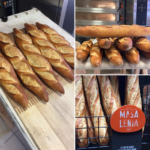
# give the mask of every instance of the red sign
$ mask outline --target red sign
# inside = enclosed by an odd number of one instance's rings
[[[144,114],[142,110],[141,110],[135,106],[131,105],[126,105],[124,106],[123,106],[116,110],[111,117],[110,124],[112,129],[118,132],[128,133],[129,132],[134,132],[139,130],[143,128],[146,122],[145,114]]]

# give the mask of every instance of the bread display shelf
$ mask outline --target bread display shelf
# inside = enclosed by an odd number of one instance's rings
[[[140,55],[140,60],[138,64],[132,64],[127,60],[123,57],[123,65],[121,66],[115,66],[109,62],[109,60],[104,56],[102,59],[102,63],[100,67],[94,67],[91,65],[90,58],[89,58],[83,62],[79,61],[76,58],[76,69],[81,69],[94,70],[99,69],[97,70],[102,69],[102,70],[111,69],[142,69],[142,68],[146,69],[150,69],[150,59],[147,58],[142,55]]]
[[[58,93],[49,88],[45,85],[47,91],[49,95],[49,102],[46,103],[39,99],[33,94],[25,88],[24,89],[29,99],[29,104],[26,110],[20,106],[11,99],[1,87],[0,89],[0,99],[9,113],[26,140],[30,146],[34,150],[40,150],[59,149],[63,150],[72,149],[72,145],[74,145],[74,135],[72,134],[74,131],[74,101],[73,97],[74,91],[74,82],[70,82],[61,76],[57,73],[56,75],[63,86],[65,91],[64,95]],[[5,33],[9,33],[10,38],[13,38],[12,32],[13,28],[24,29],[24,23],[36,24],[36,22],[40,22],[44,24],[48,24],[49,26],[53,28],[59,33],[65,37],[70,43],[73,48],[74,46],[74,40],[72,36],[71,36],[48,18],[45,16],[38,10],[34,8],[28,11],[8,17],[8,21],[6,23],[2,22],[0,24],[0,31]]]

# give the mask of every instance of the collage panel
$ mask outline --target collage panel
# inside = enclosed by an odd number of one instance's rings
[[[149,55],[150,51],[149,44],[150,37],[149,16],[150,11],[149,6],[149,0],[89,0],[85,0],[81,2],[80,0],[76,0],[76,7],[75,11],[76,17],[76,60],[75,58],[76,66],[76,74],[111,74],[109,73],[117,74],[147,74],[150,72]]]
[[[76,75],[75,92],[75,123],[76,143],[75,150],[86,150],[90,149],[95,150],[133,150],[137,149],[142,150],[147,150],[150,148],[149,144],[150,140],[150,132],[149,128],[150,122],[149,93],[150,89],[150,76],[140,75],[91,75]]]

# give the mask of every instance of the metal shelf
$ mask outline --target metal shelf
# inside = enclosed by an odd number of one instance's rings
[[[92,8],[80,7],[76,7],[76,12],[84,12],[97,13],[102,13],[111,14],[109,13],[113,14],[111,13],[116,14],[118,12],[117,9],[101,8]]]
[[[92,20],[76,20],[76,26],[80,26],[91,25],[110,25],[117,24],[117,21],[106,21]]]

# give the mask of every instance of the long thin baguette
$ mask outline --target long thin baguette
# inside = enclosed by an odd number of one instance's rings
[[[150,34],[150,27],[146,27],[137,25],[114,25],[108,26],[101,25],[97,26],[90,26],[80,27],[76,28],[76,34],[79,35],[91,37],[101,37],[103,38],[108,37],[106,38],[111,37],[134,37],[149,36]]]
[[[134,64],[135,64],[139,63],[140,57],[139,51],[134,47],[132,47],[132,49],[128,51],[124,52],[124,55],[128,61]]]
[[[150,52],[141,51],[139,52],[145,56],[145,57],[150,58]]]
[[[100,98],[99,94],[98,85],[97,81],[96,76],[84,76],[83,79],[84,87],[87,101],[91,116],[99,116],[99,118],[95,117],[92,118],[93,126],[98,128],[94,128],[95,134],[95,135],[97,138],[97,142],[102,145],[106,145],[107,144],[109,139],[108,140],[107,124],[106,119],[103,112],[100,102]],[[99,127],[103,127],[104,128],[99,128]],[[99,136],[99,140],[98,138]]]
[[[77,140],[77,145],[80,147],[86,147],[88,143],[87,130],[86,117],[85,119],[86,111],[85,98],[84,96],[82,82],[82,77],[80,76],[76,76],[75,81],[75,113],[76,117],[82,117],[80,118],[76,118],[75,121],[75,127],[78,128],[82,128],[80,129],[76,129],[76,138],[80,138],[78,139]],[[84,139],[79,139],[81,138],[86,138]]]
[[[141,37],[139,38],[134,38],[133,41],[135,47],[141,50],[146,52],[150,52],[150,41],[145,37]]]
[[[43,56],[47,58],[50,63],[53,67],[54,68],[61,74],[65,77],[72,81],[74,80],[74,76],[72,71],[70,67],[65,61],[61,55],[55,48],[52,43],[48,42],[48,40],[44,32],[40,30],[38,30],[38,28],[36,26],[29,24],[26,23],[25,26],[25,28],[28,33],[33,41],[33,42],[40,50]]]
[[[110,49],[106,50],[105,49],[105,54],[108,59],[112,64],[116,66],[120,66],[123,65],[123,61],[122,57],[120,53],[114,46],[113,44]]]
[[[0,84],[13,99],[14,100],[18,103],[24,107],[27,107],[28,103],[28,99],[27,96],[24,91],[20,83],[19,82],[15,72],[12,66],[0,52]]]
[[[50,42],[54,45],[57,50],[58,51],[60,52],[67,63],[73,68],[74,68],[74,50],[70,45],[70,44],[66,39],[53,29],[49,27],[49,26],[45,24],[41,24],[38,22],[37,21],[36,26],[45,33],[47,37],[49,42]]]
[[[126,87],[125,102],[126,105],[133,105],[141,109],[142,109],[142,102],[140,92],[139,81],[139,77],[137,76],[127,76]]]
[[[64,93],[64,90],[61,84],[57,78],[50,64],[47,59],[43,56],[38,48],[34,45],[33,46],[32,40],[29,36],[29,35],[23,33],[22,31],[15,28],[13,31],[14,31],[14,34],[15,40],[18,46],[23,53],[26,57],[29,63],[34,70],[43,80],[43,81],[53,89],[60,92],[60,93]]]
[[[8,36],[9,35],[0,32],[0,49],[4,55],[10,62],[14,68],[24,85],[34,93],[40,98],[45,101],[47,102],[48,100],[48,93],[47,93],[45,88],[43,84],[40,80],[36,75],[27,61],[24,56],[21,52],[14,44]]]
[[[92,46],[90,50],[90,57],[91,63],[93,67],[99,67],[101,65],[103,53],[103,50],[99,48],[98,43],[97,43],[93,45]]]
[[[87,40],[89,41],[84,41],[76,50],[76,54],[77,52],[76,56],[77,60],[81,61],[85,61],[83,60],[87,59],[87,57],[88,57],[90,53],[90,49],[92,45],[93,44],[91,40]]]
[[[119,107],[121,107],[121,103],[119,91],[119,81],[117,76],[110,76],[110,80],[115,94],[116,96]]]
[[[110,116],[119,108],[119,104],[115,93],[111,83],[108,77],[106,76],[100,76],[98,77],[101,91],[103,105],[106,113],[108,115],[106,116]]]

